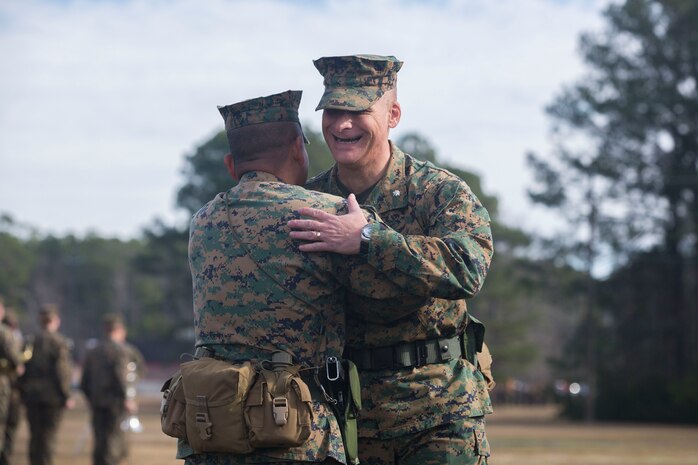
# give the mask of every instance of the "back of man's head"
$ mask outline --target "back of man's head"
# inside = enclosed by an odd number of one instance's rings
[[[241,127],[227,132],[229,144],[235,163],[239,165],[264,159],[281,158],[288,154],[289,148],[295,143],[296,139],[304,136],[298,123],[283,122],[265,123]]]
[[[223,118],[231,152],[234,157],[235,163],[253,162],[260,159],[284,155],[288,153],[288,149],[298,137],[304,137],[298,115],[298,109],[303,92],[290,90],[282,93],[247,100],[218,108],[220,113]]]

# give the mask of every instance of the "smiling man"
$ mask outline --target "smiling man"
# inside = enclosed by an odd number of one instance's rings
[[[403,63],[392,56],[357,55],[320,58],[313,63],[324,78],[325,91],[316,110],[323,110],[322,132],[336,162],[332,169],[310,180],[306,188],[344,196],[354,193],[360,203],[375,207],[387,225],[368,223],[307,208],[299,212],[312,218],[291,221],[292,237],[306,241],[301,250],[360,254],[377,269],[402,272],[419,282],[410,291],[428,297],[422,303],[406,308],[398,299],[381,301],[352,294],[348,294],[346,357],[356,362],[360,369],[364,407],[359,422],[359,456],[362,463],[370,465],[483,464],[490,454],[484,428],[484,415],[492,411],[486,383],[474,355],[481,350],[484,327],[467,314],[465,299],[473,297],[480,289],[487,273],[493,252],[489,215],[464,181],[449,172],[404,153],[389,140],[389,132],[400,122],[401,108],[397,100],[397,74]]]

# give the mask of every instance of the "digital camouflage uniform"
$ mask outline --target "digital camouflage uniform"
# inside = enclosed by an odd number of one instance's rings
[[[0,450],[4,448],[5,434],[5,429],[10,411],[10,407],[12,392],[12,385],[13,379],[16,375],[16,369],[21,363],[21,357],[17,342],[10,328],[3,324],[0,324]]]
[[[11,375],[11,390],[10,401],[5,426],[4,442],[0,456],[0,465],[8,465],[11,461],[17,430],[20,422],[22,407],[22,403],[18,387],[18,377],[16,372]],[[20,355],[20,359],[24,360],[22,353],[23,347],[23,337],[19,328],[19,322],[16,315],[12,310],[8,308],[2,323],[8,327],[13,334],[16,350]]]
[[[260,171],[245,172],[236,187],[218,195],[195,214],[190,225],[189,257],[193,283],[196,347],[206,346],[215,350],[216,355],[234,362],[249,360],[269,359],[273,351],[283,351],[292,354],[294,361],[305,367],[319,366],[326,356],[341,356],[345,334],[345,315],[343,309],[345,286],[351,285],[356,292],[377,298],[404,295],[404,291],[389,284],[379,288],[372,286],[380,277],[359,258],[327,254],[307,254],[299,251],[297,242],[290,238],[287,222],[298,217],[296,211],[302,207],[314,207],[333,214],[346,211],[344,199],[306,190],[302,187],[284,183],[272,174]],[[258,449],[249,455],[195,454],[184,441],[179,441],[178,458],[187,457],[187,464],[216,464],[269,463],[285,461],[323,462],[327,459],[347,463],[337,420],[326,403],[314,398],[314,417],[311,435],[306,443],[296,448]],[[300,99],[300,92],[276,94],[280,104],[261,98],[232,106],[234,110],[253,112],[255,103],[273,107],[290,107],[295,113],[280,115],[281,120],[297,121],[296,109]],[[240,115],[224,108],[221,112],[226,120],[226,128],[237,127],[235,121],[250,123],[250,115]],[[278,115],[265,113],[256,122],[277,121]],[[290,104],[283,99],[293,99]]]
[[[347,311],[347,347],[351,350],[390,346],[398,343],[456,336],[463,333],[469,320],[465,300],[478,292],[487,274],[493,251],[489,215],[464,181],[451,173],[405,154],[391,142],[391,155],[385,176],[368,192],[360,196],[359,202],[374,207],[389,229],[373,225],[366,260],[378,270],[398,270],[421,280],[418,293],[431,296],[426,302],[407,309],[387,300],[380,301],[349,293]],[[362,386],[363,407],[359,421],[359,455],[363,463],[412,463],[416,464],[447,463],[484,463],[490,451],[484,432],[484,415],[492,412],[486,381],[481,372],[465,357],[449,361],[396,370],[360,370]],[[330,108],[362,111],[394,85],[395,75],[402,64],[393,57],[326,57],[316,61],[316,66],[323,76],[326,88],[318,109]],[[337,166],[308,181],[307,188],[342,196],[350,194],[337,179]],[[443,437],[460,437],[463,441],[451,443],[452,453],[446,453]],[[397,450],[401,450],[405,457],[391,455]]]
[[[71,393],[72,377],[72,365],[69,342],[59,333],[44,330],[32,338],[32,355],[25,365],[25,373],[20,379],[19,384],[31,433],[29,448],[30,465],[52,465],[59,425],[66,407],[66,402]]]
[[[131,344],[108,340],[104,340],[86,354],[80,386],[88,401],[91,411],[92,430],[94,434],[93,465],[117,465],[128,456],[128,442],[121,424],[127,417],[125,402],[135,394],[132,390],[137,379],[143,375],[145,368],[143,357],[139,350]]]

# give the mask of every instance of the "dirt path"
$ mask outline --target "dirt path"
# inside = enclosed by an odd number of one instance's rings
[[[698,427],[655,426],[641,425],[583,425],[567,423],[555,419],[555,410],[551,407],[498,407],[496,413],[488,419],[488,436],[494,453],[489,464],[499,465],[698,465]],[[144,426],[144,432],[131,435],[131,455],[128,465],[180,465],[184,462],[174,459],[175,440],[160,433],[157,398],[142,402],[140,418]],[[90,465],[91,433],[88,423],[88,413],[80,402],[77,408],[67,413],[62,424],[56,460],[56,465]],[[13,465],[27,465],[27,424],[23,422],[20,427],[13,458]]]
[[[698,427],[666,426],[626,424],[597,424],[593,425],[570,423],[556,419],[555,407],[499,407],[494,415],[489,417],[488,434],[493,452],[491,464],[498,465],[681,465],[698,465]]]

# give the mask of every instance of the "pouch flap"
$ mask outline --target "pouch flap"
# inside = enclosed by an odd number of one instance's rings
[[[299,399],[303,402],[312,402],[312,397],[309,388],[306,383],[299,378],[294,378],[291,382],[296,393]]]
[[[272,372],[264,370],[263,372],[267,382],[269,391],[272,397],[274,398],[282,396],[286,396],[291,387],[290,385],[293,373],[286,371],[276,371]]]
[[[262,376],[257,381],[257,382],[253,384],[248,393],[246,402],[245,403],[246,407],[255,407],[263,405],[264,401],[265,392],[268,392],[267,383]]]
[[[248,383],[246,365],[233,365],[229,362],[210,358],[203,358],[180,364],[185,398],[189,401],[195,399],[199,396],[204,396],[210,399],[219,399],[222,403],[238,396],[241,390],[240,381],[245,385]],[[243,379],[240,380],[241,368],[243,372]]]

